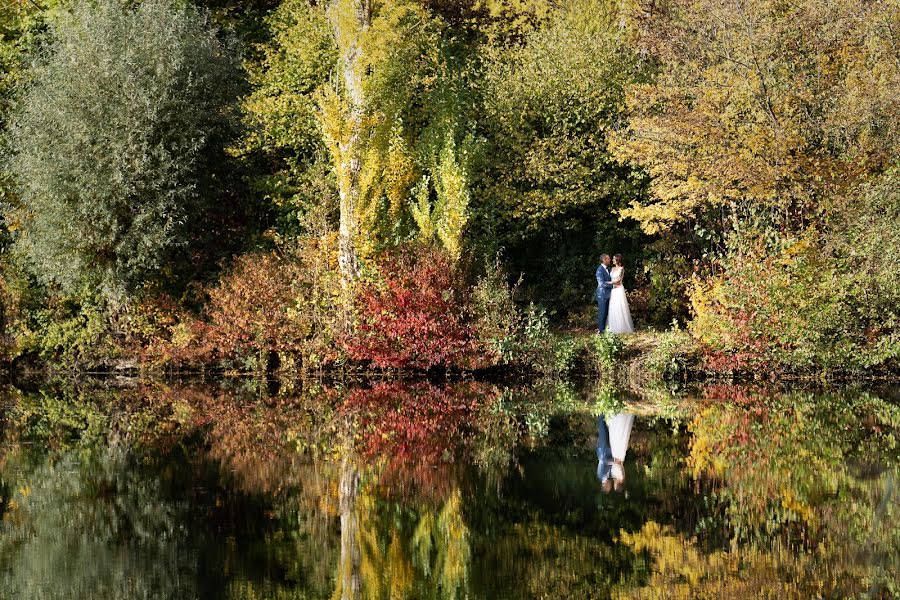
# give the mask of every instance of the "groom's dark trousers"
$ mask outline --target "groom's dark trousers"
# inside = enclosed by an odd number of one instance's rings
[[[597,299],[598,308],[597,325],[598,332],[603,332],[606,327],[608,313],[608,309],[610,300],[608,297],[604,298],[598,292]]]
[[[596,298],[598,306],[597,327],[599,332],[603,332],[606,327],[609,304],[612,288],[611,276],[605,266],[601,265],[597,268],[596,275],[598,286],[596,293]]]

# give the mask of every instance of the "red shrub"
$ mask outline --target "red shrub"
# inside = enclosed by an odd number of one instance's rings
[[[172,307],[168,314],[170,319],[159,322],[169,334],[152,342],[146,356],[155,362],[177,365],[213,362],[217,359],[255,355],[261,352],[282,352],[294,350],[309,331],[288,313],[295,302],[295,291],[292,285],[295,266],[291,261],[273,253],[258,253],[240,256],[215,287],[208,290],[208,302],[205,308],[207,319],[203,320]]]
[[[202,316],[191,315],[173,306],[160,312],[164,318],[152,317],[160,332],[150,344],[145,357],[159,364],[178,365],[212,363],[222,359],[241,359],[276,355],[301,357],[306,365],[324,365],[337,359],[332,333],[335,328],[332,298],[336,297],[332,290],[336,281],[332,247],[328,240],[310,238],[280,252],[256,252],[237,257],[215,286],[206,290],[207,301]]]
[[[132,327],[132,332],[124,353],[129,356],[137,356],[144,365],[165,366],[171,368],[182,368],[211,362],[217,352],[208,334],[209,326],[166,294],[143,300],[136,308],[135,315],[136,327]]]
[[[453,469],[471,441],[474,424],[480,409],[497,391],[489,385],[475,382],[468,382],[440,388],[426,383],[380,382],[367,389],[357,389],[350,393],[340,405],[340,413],[356,417],[358,449],[366,459],[385,461],[381,479],[391,488],[402,493],[423,494],[439,498],[446,497],[450,492],[448,471]]]
[[[465,319],[468,308],[468,292],[451,258],[439,250],[427,250],[416,253],[408,251],[388,256],[377,262],[377,280],[362,283],[357,291],[356,306],[359,323],[355,332],[343,341],[349,357],[358,360],[371,360],[375,366],[383,368],[407,368],[428,369],[435,366],[471,367],[474,363],[478,346],[474,329]]]

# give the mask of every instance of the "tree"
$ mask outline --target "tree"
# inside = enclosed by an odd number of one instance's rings
[[[900,114],[900,102],[895,91],[900,79],[895,36],[900,28],[900,5],[896,2],[880,2],[807,0],[788,4],[771,0],[730,1],[708,0],[673,0],[666,2],[638,2],[631,20],[640,45],[659,67],[654,81],[628,89],[629,125],[612,138],[617,157],[638,164],[652,176],[651,197],[645,201],[638,200],[620,214],[637,219],[648,234],[672,229],[672,225],[702,218],[713,208],[717,227],[728,228],[732,217],[761,218],[773,227],[794,231],[816,220],[821,208],[860,179],[884,169],[896,153],[899,131],[895,125]]]
[[[423,3],[406,0],[360,1],[342,0],[316,6],[304,0],[293,0],[282,5],[269,21],[274,40],[264,48],[264,60],[250,69],[256,90],[246,104],[253,131],[247,139],[247,149],[273,158],[280,167],[275,177],[259,178],[276,203],[305,211],[321,200],[322,193],[335,193],[339,198],[338,218],[340,270],[345,289],[350,289],[362,262],[376,251],[419,235],[424,242],[440,242],[457,258],[461,253],[461,241],[468,222],[470,156],[476,145],[463,115],[467,63],[463,46],[455,41],[447,22]],[[335,176],[322,186],[322,164]],[[340,77],[328,79],[336,71]]]
[[[327,197],[337,197],[319,121],[315,94],[328,80],[338,59],[337,49],[326,12],[304,0],[286,0],[265,19],[270,39],[260,48],[261,58],[257,61],[248,61],[249,78],[254,91],[242,102],[247,128],[241,149],[244,159],[254,164],[253,187],[272,207],[275,214],[275,229],[281,237],[290,237],[305,233],[300,222],[305,214],[318,210],[315,214],[332,211],[320,211]]]
[[[50,48],[38,57],[33,84],[25,91],[21,108],[11,124],[12,169],[20,202],[6,216],[18,231],[14,245],[40,280],[72,293],[85,285],[99,286],[103,296],[114,300],[162,277],[174,252],[190,244],[213,192],[215,175],[211,152],[224,146],[238,84],[236,55],[209,24],[206,14],[170,0],[150,0],[130,9],[113,0],[78,4],[54,21]]]
[[[630,166],[617,164],[607,146],[608,133],[623,116],[625,88],[642,77],[641,63],[630,48],[627,32],[620,27],[617,3],[604,0],[580,0],[552,10],[541,26],[525,35],[521,44],[499,49],[487,46],[483,85],[483,115],[479,124],[486,141],[485,160],[473,169],[480,202],[475,209],[474,226],[484,244],[504,246],[514,266],[529,274],[524,283],[547,287],[535,295],[551,297],[556,306],[584,306],[591,278],[583,269],[597,259],[600,249],[626,252],[636,248],[634,226],[616,224],[609,214],[642,194],[643,181]]]
[[[360,194],[360,176],[363,150],[361,136],[362,119],[365,106],[365,98],[363,88],[363,72],[359,64],[365,62],[362,52],[361,38],[372,23],[372,0],[332,0],[329,14],[340,55],[341,82],[344,90],[344,131],[337,135],[331,132],[331,146],[337,174],[340,198],[339,263],[345,286],[356,278],[359,268],[356,249],[357,221],[356,213]]]
[[[43,20],[46,12],[38,5],[23,1],[5,2],[0,8],[0,131],[7,127],[9,117],[12,111],[15,98],[27,80],[28,72],[26,61],[27,56],[36,43],[43,26]],[[0,165],[0,202],[7,203],[13,201],[13,186],[5,165]]]

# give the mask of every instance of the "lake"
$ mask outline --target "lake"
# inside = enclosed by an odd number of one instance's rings
[[[636,394],[584,383],[553,381],[507,386],[471,381],[447,384],[383,381],[364,385],[236,381],[206,383],[130,382],[121,386],[88,381],[49,383],[27,389],[6,387],[0,397],[0,599],[265,599],[798,598],[900,598],[900,480],[900,405],[897,388],[803,391],[716,383],[679,391],[658,389]]]

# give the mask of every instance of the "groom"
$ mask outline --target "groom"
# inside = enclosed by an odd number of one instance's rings
[[[596,293],[596,297],[598,308],[597,324],[598,334],[602,334],[606,328],[610,297],[613,286],[609,269],[611,261],[610,256],[605,253],[601,255],[601,265],[596,269],[596,276],[598,287]]]

